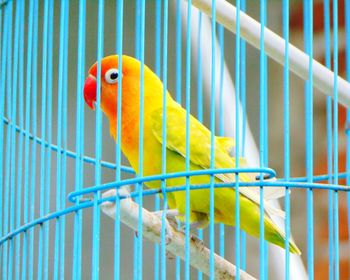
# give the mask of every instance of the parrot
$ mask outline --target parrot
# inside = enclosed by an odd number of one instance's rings
[[[100,79],[100,108],[109,121],[111,137],[116,141],[117,133],[117,104],[121,101],[121,125],[120,129],[121,149],[133,169],[139,173],[139,164],[140,118],[143,118],[143,155],[142,176],[149,176],[162,174],[162,147],[163,143],[162,130],[162,122],[166,119],[166,169],[166,173],[186,172],[186,119],[187,111],[171,97],[170,93],[166,91],[165,98],[163,92],[163,84],[159,77],[148,67],[137,59],[127,55],[122,55],[122,66],[120,71],[118,64],[119,60],[118,55],[111,55],[103,58],[91,66],[84,84],[84,101],[94,111],[97,100],[97,80]],[[189,121],[189,169],[192,171],[209,169],[211,165],[210,150],[214,148],[214,168],[234,168],[237,160],[229,154],[236,143],[232,138],[215,136],[215,142],[211,144],[211,132],[198,120],[190,114]],[[258,238],[260,230],[260,195],[249,187],[239,187],[239,194],[240,228],[249,234]],[[234,187],[214,188],[214,222],[231,226],[235,226],[236,193]],[[190,223],[198,228],[204,228],[209,225],[210,209],[210,192],[208,188],[190,190]],[[273,221],[271,217],[275,215],[283,217],[284,212],[274,206],[264,198],[264,239],[273,244],[285,248],[285,234]],[[169,210],[175,210],[184,217],[186,209],[186,191],[176,191],[166,192]],[[216,183],[234,183],[237,175],[230,173],[214,174]],[[189,181],[190,185],[209,184],[212,176],[205,174],[197,176],[190,176]],[[186,176],[166,178],[166,187],[186,186]],[[144,74],[143,97],[143,116],[140,116],[140,79],[142,69]],[[255,177],[248,173],[240,173],[238,177],[240,181],[245,182],[256,181]],[[161,189],[161,180],[155,180],[144,183],[148,188]],[[301,251],[291,238],[289,244],[289,252],[300,255]],[[118,100],[118,78],[121,74],[121,100]],[[245,158],[239,158],[239,167],[248,166]],[[163,99],[166,98],[166,116],[164,116]],[[100,77],[98,77],[98,62],[100,66]]]

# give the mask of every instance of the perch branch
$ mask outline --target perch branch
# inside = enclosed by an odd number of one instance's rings
[[[315,87],[326,95],[333,96],[334,94],[334,72],[315,60],[312,60],[312,73]],[[268,56],[283,66],[285,61],[285,40],[281,37],[266,27],[264,29],[264,41],[265,51]],[[260,49],[260,23],[241,11],[240,12],[240,36],[257,49]],[[309,68],[309,61],[310,57],[305,53],[293,45],[289,43],[289,54],[290,70],[295,74],[305,80],[308,80]],[[236,7],[224,0],[216,0],[216,17],[218,22],[234,33],[236,32]],[[349,108],[350,106],[350,84],[345,80],[339,76],[337,77],[339,102]],[[209,16],[211,16],[212,6],[212,0],[192,0],[192,4]]]
[[[205,247],[203,243],[195,238],[190,238],[190,258],[191,266],[201,271],[205,274],[209,276],[209,262],[210,250]],[[155,243],[160,243],[162,224],[161,219],[156,215],[142,208],[142,216],[143,236]],[[138,229],[139,215],[139,206],[130,198],[120,199],[120,218],[121,222],[136,231]],[[184,233],[169,225],[172,230],[172,236],[167,241],[166,250],[170,253],[184,259],[185,255],[185,242],[186,238]],[[223,258],[216,254],[214,255],[215,263],[215,279],[225,280],[228,279],[232,279],[236,276],[237,270],[236,266],[232,264]],[[108,201],[101,204],[101,208],[104,213],[113,218],[115,218],[115,203]],[[253,280],[255,278],[240,269],[240,275],[241,279]],[[112,189],[104,193],[102,197],[112,197],[116,196],[116,190]],[[125,196],[129,194],[127,190],[123,189],[119,189],[119,194]]]

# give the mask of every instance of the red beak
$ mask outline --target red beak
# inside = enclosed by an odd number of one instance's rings
[[[84,97],[85,101],[89,107],[93,110],[95,109],[95,105],[94,104],[96,101],[96,97],[97,85],[95,76],[89,75],[85,81],[84,86]]]

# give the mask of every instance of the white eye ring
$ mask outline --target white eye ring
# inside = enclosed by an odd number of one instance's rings
[[[106,82],[110,84],[114,84],[118,82],[118,75],[119,77],[118,69],[114,68],[112,68],[107,71],[106,70],[105,77]]]

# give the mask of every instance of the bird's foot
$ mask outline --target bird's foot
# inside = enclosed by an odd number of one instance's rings
[[[197,236],[198,235],[193,234],[192,233],[190,237],[191,241],[192,241],[199,245],[204,245],[204,241]]]
[[[176,217],[180,216],[179,211],[176,209],[169,209],[165,210],[161,210],[153,212],[154,216],[155,214],[162,222],[163,216],[164,214],[165,216],[165,240],[165,244],[168,245],[171,241],[173,236],[173,232],[172,227],[177,228],[177,222]]]
[[[176,255],[173,254],[168,251],[166,251],[166,256],[168,260],[172,260],[176,259]]]
[[[204,221],[200,221],[189,223],[190,231],[200,229],[207,227],[207,223],[208,224],[206,220]],[[184,225],[181,227],[182,231],[185,231],[186,227],[186,225]]]
[[[183,216],[182,213],[181,215],[177,209],[168,209],[164,210],[154,211],[153,214],[157,216],[160,219],[162,219],[164,213],[165,215],[165,217],[172,226],[176,228],[178,224],[176,217]]]
[[[198,229],[200,229],[206,226],[206,225],[207,224],[202,221],[198,222],[194,222],[189,224],[190,231],[190,235],[189,236],[190,240],[196,243],[197,244],[203,244],[203,240],[199,238],[196,234],[192,233],[191,231]],[[181,232],[185,235],[186,235],[186,225],[183,225],[180,229]]]
[[[167,245],[170,243],[173,236],[173,232],[172,227],[176,228],[178,227],[178,223],[177,222],[176,217],[181,216],[181,215],[177,209],[168,209],[166,210],[162,210],[151,212],[156,216],[162,221],[163,215],[165,215],[165,244]],[[138,231],[135,231],[135,236],[138,237]]]
[[[207,215],[203,213],[196,212],[192,212],[192,214],[195,214],[195,219],[197,220],[188,224],[190,232],[191,231],[198,229],[206,228],[208,226],[209,222],[208,215]],[[190,233],[190,239],[197,244],[203,244],[203,242],[197,235],[193,234]],[[186,224],[184,224],[181,228],[181,230],[184,234],[186,230]]]
[[[199,238],[199,236],[195,234],[190,232],[189,234],[189,236],[190,240],[198,244],[203,244],[203,240]],[[180,230],[186,237],[186,233],[185,226],[182,226]],[[196,227],[195,225],[192,229],[192,226],[191,228],[192,224],[190,224],[190,231],[193,229],[198,229],[197,225]]]

